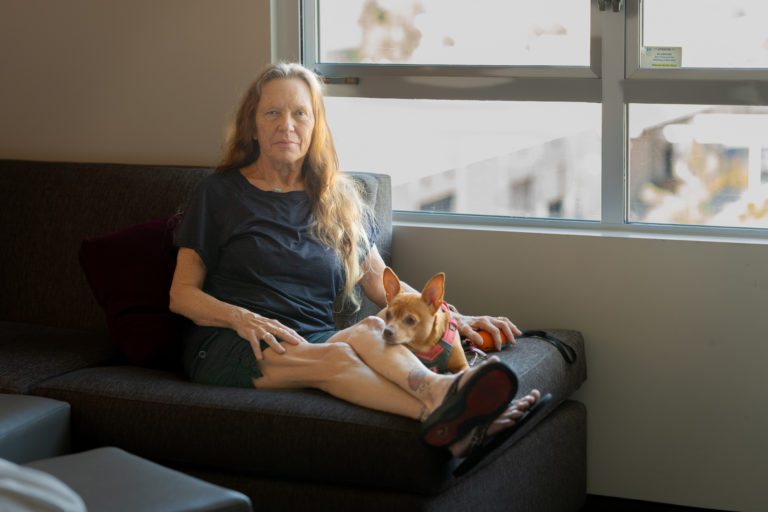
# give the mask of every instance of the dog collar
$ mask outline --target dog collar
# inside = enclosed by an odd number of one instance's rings
[[[447,365],[451,352],[454,347],[453,341],[456,335],[458,323],[452,316],[449,308],[446,303],[442,303],[441,309],[448,314],[449,321],[446,329],[442,337],[436,345],[427,351],[414,353],[429,370],[438,373],[447,373]]]
[[[456,319],[451,316],[451,311],[448,306],[444,301],[441,305],[441,309],[448,314],[449,322],[445,332],[442,337],[442,341],[446,341],[447,343],[452,344],[458,329],[458,323]]]

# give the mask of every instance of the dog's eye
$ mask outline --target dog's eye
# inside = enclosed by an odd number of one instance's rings
[[[415,317],[411,316],[407,316],[405,319],[406,324],[411,326],[416,324],[417,323],[417,319]]]
[[[385,315],[385,319],[388,320],[390,320],[392,315],[390,311],[386,311]]]

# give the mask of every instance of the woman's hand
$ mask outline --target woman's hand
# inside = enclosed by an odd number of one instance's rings
[[[459,334],[468,339],[471,344],[475,346],[482,346],[484,340],[476,331],[481,330],[488,332],[491,336],[496,350],[501,350],[501,346],[505,343],[502,339],[502,332],[510,344],[515,344],[515,340],[514,336],[518,336],[523,333],[506,317],[476,316],[463,315],[457,312],[453,312],[452,315],[457,321]]]
[[[279,342],[283,341],[294,345],[307,342],[292,329],[285,326],[276,320],[268,318],[252,312],[244,308],[238,308],[232,325],[238,335],[249,342],[257,360],[263,360],[263,355],[260,341],[263,341],[278,354],[283,354],[286,350]]]
[[[194,250],[180,247],[177,258],[177,263],[170,292],[170,310],[190,319],[198,325],[231,328],[250,343],[257,360],[263,359],[260,341],[263,340],[279,354],[285,353],[285,348],[280,345],[279,340],[292,344],[306,342],[295,331],[283,325],[278,321],[253,313],[244,308],[225,303],[202,291],[207,270],[203,261]]]

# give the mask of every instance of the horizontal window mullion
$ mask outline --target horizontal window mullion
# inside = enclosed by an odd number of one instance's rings
[[[625,103],[702,104],[731,105],[768,105],[768,81],[719,82],[708,80],[673,80],[627,79],[622,82]]]
[[[727,84],[735,82],[748,81],[761,81],[768,82],[768,70],[760,69],[718,68],[685,68],[663,69],[651,69],[636,67],[631,67],[632,63],[627,62],[627,79],[632,80],[652,80],[671,83],[678,81],[711,82]]]
[[[492,77],[515,78],[597,78],[597,74],[590,67],[548,66],[493,66],[471,65],[412,65],[390,64],[337,64],[317,62],[313,64],[315,70],[325,76],[354,76],[358,77],[397,76],[434,77]]]
[[[328,85],[327,90],[329,96],[348,96],[380,98],[474,100],[517,101],[558,101],[599,103],[602,98],[601,83],[600,79],[567,79],[463,77],[434,77],[424,78],[409,76],[378,76],[374,77],[361,77],[357,85]]]

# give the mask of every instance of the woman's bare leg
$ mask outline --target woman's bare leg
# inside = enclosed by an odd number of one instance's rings
[[[408,349],[399,345],[388,345],[383,341],[382,332],[385,324],[379,317],[369,317],[357,324],[334,335],[326,344],[283,345],[287,351],[281,355],[270,349],[264,350],[264,358],[259,364],[264,376],[254,380],[255,387],[262,389],[304,388],[309,387],[323,390],[337,397],[359,405],[422,420],[442,403],[452,382],[457,376],[436,374],[426,369]]]
[[[362,360],[367,365],[384,378],[393,383],[425,406],[425,413],[430,413],[441,404],[452,382],[458,376],[452,375],[442,375],[429,371],[411,351],[402,345],[390,345],[385,342],[382,335],[385,325],[382,319],[375,317],[368,317],[357,324],[334,335],[327,343],[343,343],[349,345]]]
[[[365,364],[348,344],[342,343],[311,344],[305,343],[298,345],[285,344],[286,352],[281,355],[270,349],[264,350],[264,359],[259,363],[263,376],[254,380],[254,386],[259,389],[282,389],[313,388],[320,389],[334,396],[358,405],[419,420],[424,414],[424,405],[392,382],[383,377]]]
[[[361,322],[336,334],[325,344],[284,345],[287,351],[281,355],[267,348],[260,366],[264,376],[254,380],[254,386],[261,389],[316,388],[357,405],[422,420],[442,403],[454,379],[464,378],[480,366],[457,375],[439,375],[427,370],[407,348],[399,345],[386,345],[381,335],[384,325],[378,317],[369,317]],[[516,420],[540,397],[539,392],[535,390],[523,398],[516,400],[489,427],[486,435],[490,436],[514,425]],[[465,438],[452,445],[450,449],[455,456],[462,456],[469,445],[469,440]]]

